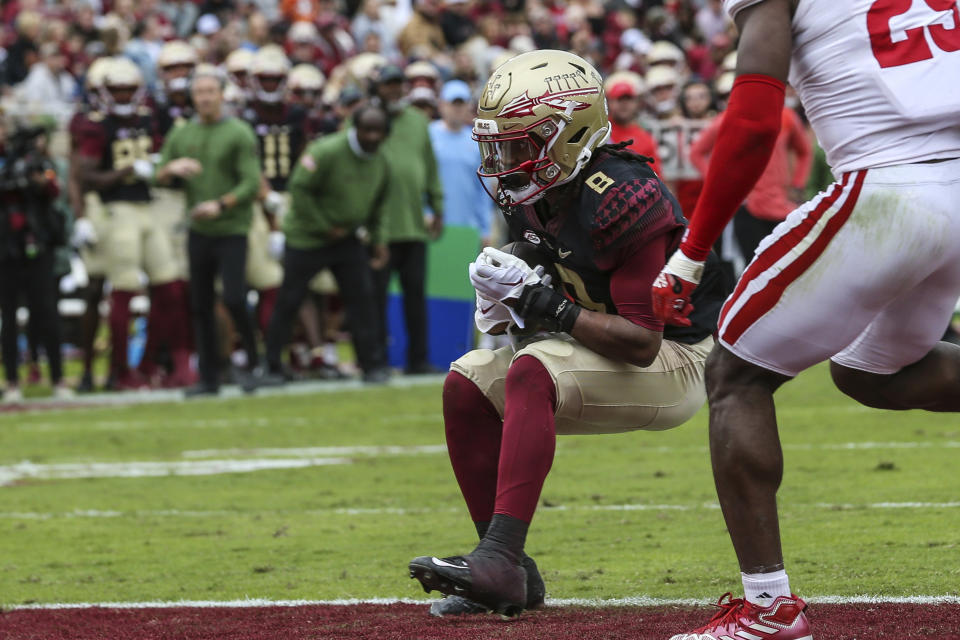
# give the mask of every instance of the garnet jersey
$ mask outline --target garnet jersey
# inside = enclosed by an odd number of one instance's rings
[[[253,127],[258,139],[262,174],[268,181],[272,189],[281,192],[286,191],[287,180],[311,136],[311,124],[306,110],[298,106],[259,107],[255,105],[243,111],[243,118]]]
[[[90,126],[85,126],[78,148],[80,154],[98,161],[97,170],[102,171],[119,171],[131,166],[138,160],[148,160],[158,147],[156,124],[151,111],[142,107],[135,116],[122,118],[111,114],[92,112],[86,116]],[[151,198],[149,183],[132,173],[123,180],[98,192],[102,201],[149,202]]]
[[[582,171],[585,177],[579,195],[572,198],[558,211],[551,210],[545,198],[532,205],[515,207],[503,211],[513,240],[532,242],[546,258],[554,263],[567,295],[585,308],[596,312],[616,314],[617,310],[611,292],[611,275],[632,255],[653,239],[663,235],[668,235],[666,254],[658,257],[657,271],[679,245],[686,222],[676,201],[650,167],[638,158],[618,157],[601,149]],[[702,282],[693,295],[694,311],[691,315],[692,327],[664,327],[664,338],[693,345],[714,333],[721,305],[727,293],[722,283],[715,256],[711,255]],[[656,274],[654,270],[648,282],[639,284],[638,291],[648,292]]]
[[[956,91],[960,72],[960,11],[955,0],[805,0],[799,2],[792,20],[793,47],[789,80],[796,90],[835,175],[861,169],[960,157],[960,91]],[[764,0],[724,0],[724,7],[730,15]]]

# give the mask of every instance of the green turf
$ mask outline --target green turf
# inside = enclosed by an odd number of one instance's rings
[[[416,554],[455,554],[471,549],[474,535],[444,454],[356,456],[353,464],[219,475],[22,481],[0,488],[0,598],[6,603],[261,598],[423,597],[423,592],[406,576],[405,563]],[[778,397],[787,471],[780,496],[787,562],[793,585],[804,594],[957,595],[960,582],[960,509],[955,507],[869,508],[877,503],[957,502],[960,418],[950,415],[878,412],[862,409],[832,389],[824,368],[817,368],[785,388]],[[706,447],[705,412],[685,426],[668,432],[561,438],[527,548],[539,561],[553,598],[605,598],[641,595],[668,598],[710,598],[739,587],[735,562],[715,500]],[[198,460],[183,452],[203,450],[381,445],[442,445],[439,386],[130,407],[0,415],[0,464]],[[611,505],[678,505],[685,509],[610,510]],[[829,448],[850,442],[881,444],[874,449]],[[207,457],[265,457],[254,452]],[[87,511],[110,512],[111,517],[87,517]],[[890,442],[915,443],[898,449]]]

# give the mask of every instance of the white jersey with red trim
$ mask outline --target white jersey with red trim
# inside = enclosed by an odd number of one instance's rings
[[[789,80],[797,92],[836,176],[854,170],[960,157],[960,91],[956,88],[960,73],[960,12],[957,0],[800,0],[792,20],[793,47]],[[731,16],[764,0],[724,0],[724,7]]]

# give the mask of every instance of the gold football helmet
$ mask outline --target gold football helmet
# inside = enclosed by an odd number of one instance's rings
[[[142,102],[145,95],[145,90],[143,76],[138,66],[128,58],[122,57],[114,57],[108,62],[102,79],[102,85],[99,91],[101,103],[107,111],[117,116],[128,117],[135,115]]]
[[[489,193],[502,206],[530,203],[540,198],[547,189],[567,183],[574,178],[590,159],[594,150],[608,139],[610,129],[602,78],[588,62],[572,53],[556,50],[538,50],[515,56],[494,70],[481,95],[472,136],[479,143],[482,161],[478,174],[482,179],[493,178],[497,180],[496,193]]]
[[[325,83],[325,78],[322,72],[314,65],[305,63],[296,65],[291,71],[288,77],[287,86],[294,101],[311,107],[322,90]]]
[[[169,93],[185,92],[189,90],[190,84],[190,76],[198,63],[198,56],[194,47],[183,41],[172,41],[165,44],[161,49],[157,59],[157,66],[164,84],[165,89]]]
[[[254,99],[261,102],[275,104],[280,102],[284,99],[286,81],[290,70],[290,62],[282,48],[275,45],[268,45],[258,50],[254,57],[250,78],[250,83]]]

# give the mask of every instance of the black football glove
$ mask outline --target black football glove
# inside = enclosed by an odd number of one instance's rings
[[[563,332],[570,333],[581,310],[580,306],[568,299],[561,293],[551,287],[541,283],[525,286],[515,306],[516,313],[529,323],[538,323],[545,330],[551,332]]]

